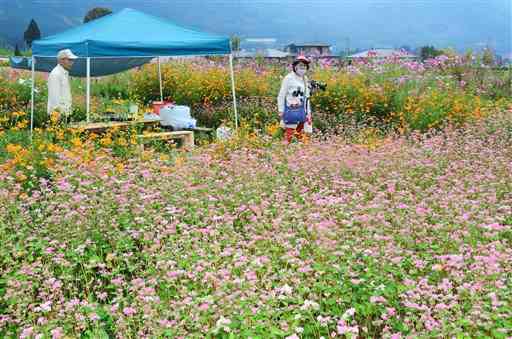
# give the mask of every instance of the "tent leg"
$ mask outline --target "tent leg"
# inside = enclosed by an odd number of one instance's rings
[[[86,70],[87,74],[86,85],[86,114],[87,122],[91,121],[90,120],[90,79],[90,57],[88,57],[86,61]]]
[[[235,129],[238,129],[238,119],[237,102],[235,86],[234,70],[233,63],[233,56],[231,53],[229,56],[230,67],[231,81],[231,83],[233,100],[233,104],[235,117]]]
[[[32,144],[33,132],[34,114],[35,86],[35,58],[36,57],[32,56],[31,79],[31,113],[30,132],[30,136],[31,142]]]
[[[161,63],[160,57],[157,58],[158,62],[158,73],[159,79],[160,97],[160,101],[163,102],[163,91],[162,80]]]

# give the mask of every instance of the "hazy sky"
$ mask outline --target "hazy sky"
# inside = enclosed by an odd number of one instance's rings
[[[32,16],[40,25],[43,33],[53,34],[81,21],[86,11],[94,6],[106,6],[116,10],[126,6],[168,18],[180,24],[223,34],[236,34],[243,37],[266,38],[275,38],[281,43],[293,42],[322,41],[333,43],[343,49],[349,41],[351,46],[363,48],[407,45],[416,46],[429,43],[441,47],[450,46],[475,49],[488,44],[502,53],[511,53],[512,34],[511,29],[512,15],[511,0],[109,0],[0,0],[0,33],[11,37],[21,35]]]

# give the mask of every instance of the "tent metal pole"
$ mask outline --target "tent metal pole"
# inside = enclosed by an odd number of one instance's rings
[[[233,105],[235,117],[235,129],[238,129],[238,119],[237,102],[235,86],[234,70],[233,63],[233,56],[232,52],[229,56],[230,67],[231,81],[232,92],[233,100]]]
[[[87,57],[86,64],[86,71],[87,75],[86,86],[86,114],[87,122],[90,122],[90,79],[90,57]]]
[[[32,56],[31,79],[31,113],[30,132],[30,136],[31,142],[32,144],[33,134],[34,112],[35,86],[35,58],[36,57]]]
[[[162,77],[161,66],[161,62],[160,57],[157,57],[158,63],[158,71],[159,79],[160,97],[160,101],[163,102],[163,92]]]

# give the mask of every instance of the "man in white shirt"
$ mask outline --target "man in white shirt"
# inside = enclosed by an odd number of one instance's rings
[[[58,111],[62,115],[67,116],[71,113],[72,101],[69,75],[69,71],[73,65],[74,61],[79,58],[68,49],[60,50],[57,56],[58,64],[51,72],[48,79],[48,115],[52,114],[54,111]]]

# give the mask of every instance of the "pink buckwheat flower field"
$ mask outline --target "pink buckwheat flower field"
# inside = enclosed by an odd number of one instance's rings
[[[315,103],[329,127],[302,143],[282,144],[271,108],[245,112],[241,130],[230,140],[205,143],[191,150],[155,146],[139,151],[134,133],[114,130],[98,135],[65,129],[52,120],[37,128],[32,144],[28,141],[26,108],[7,93],[3,98],[0,151],[0,337],[12,338],[511,338],[512,330],[512,106],[506,96],[486,97],[475,85],[426,74],[446,60],[393,66],[394,79],[378,70],[386,65],[357,65],[341,73],[324,65],[316,70],[318,78],[327,82],[330,92],[318,95]],[[225,69],[206,68],[195,72],[211,72],[210,83],[200,84],[197,75],[190,76],[194,93],[181,92],[179,80],[169,87],[188,101],[207,104],[227,95]],[[257,71],[265,74],[255,85],[260,96],[272,95],[273,79],[279,79],[276,69],[262,70],[237,70],[250,79]],[[352,115],[377,117],[391,128],[384,129],[372,124],[352,128],[331,118]],[[122,80],[137,86],[154,84],[137,72]],[[184,66],[164,68],[168,83],[178,79]],[[21,91],[23,86],[5,78],[4,91]]]

